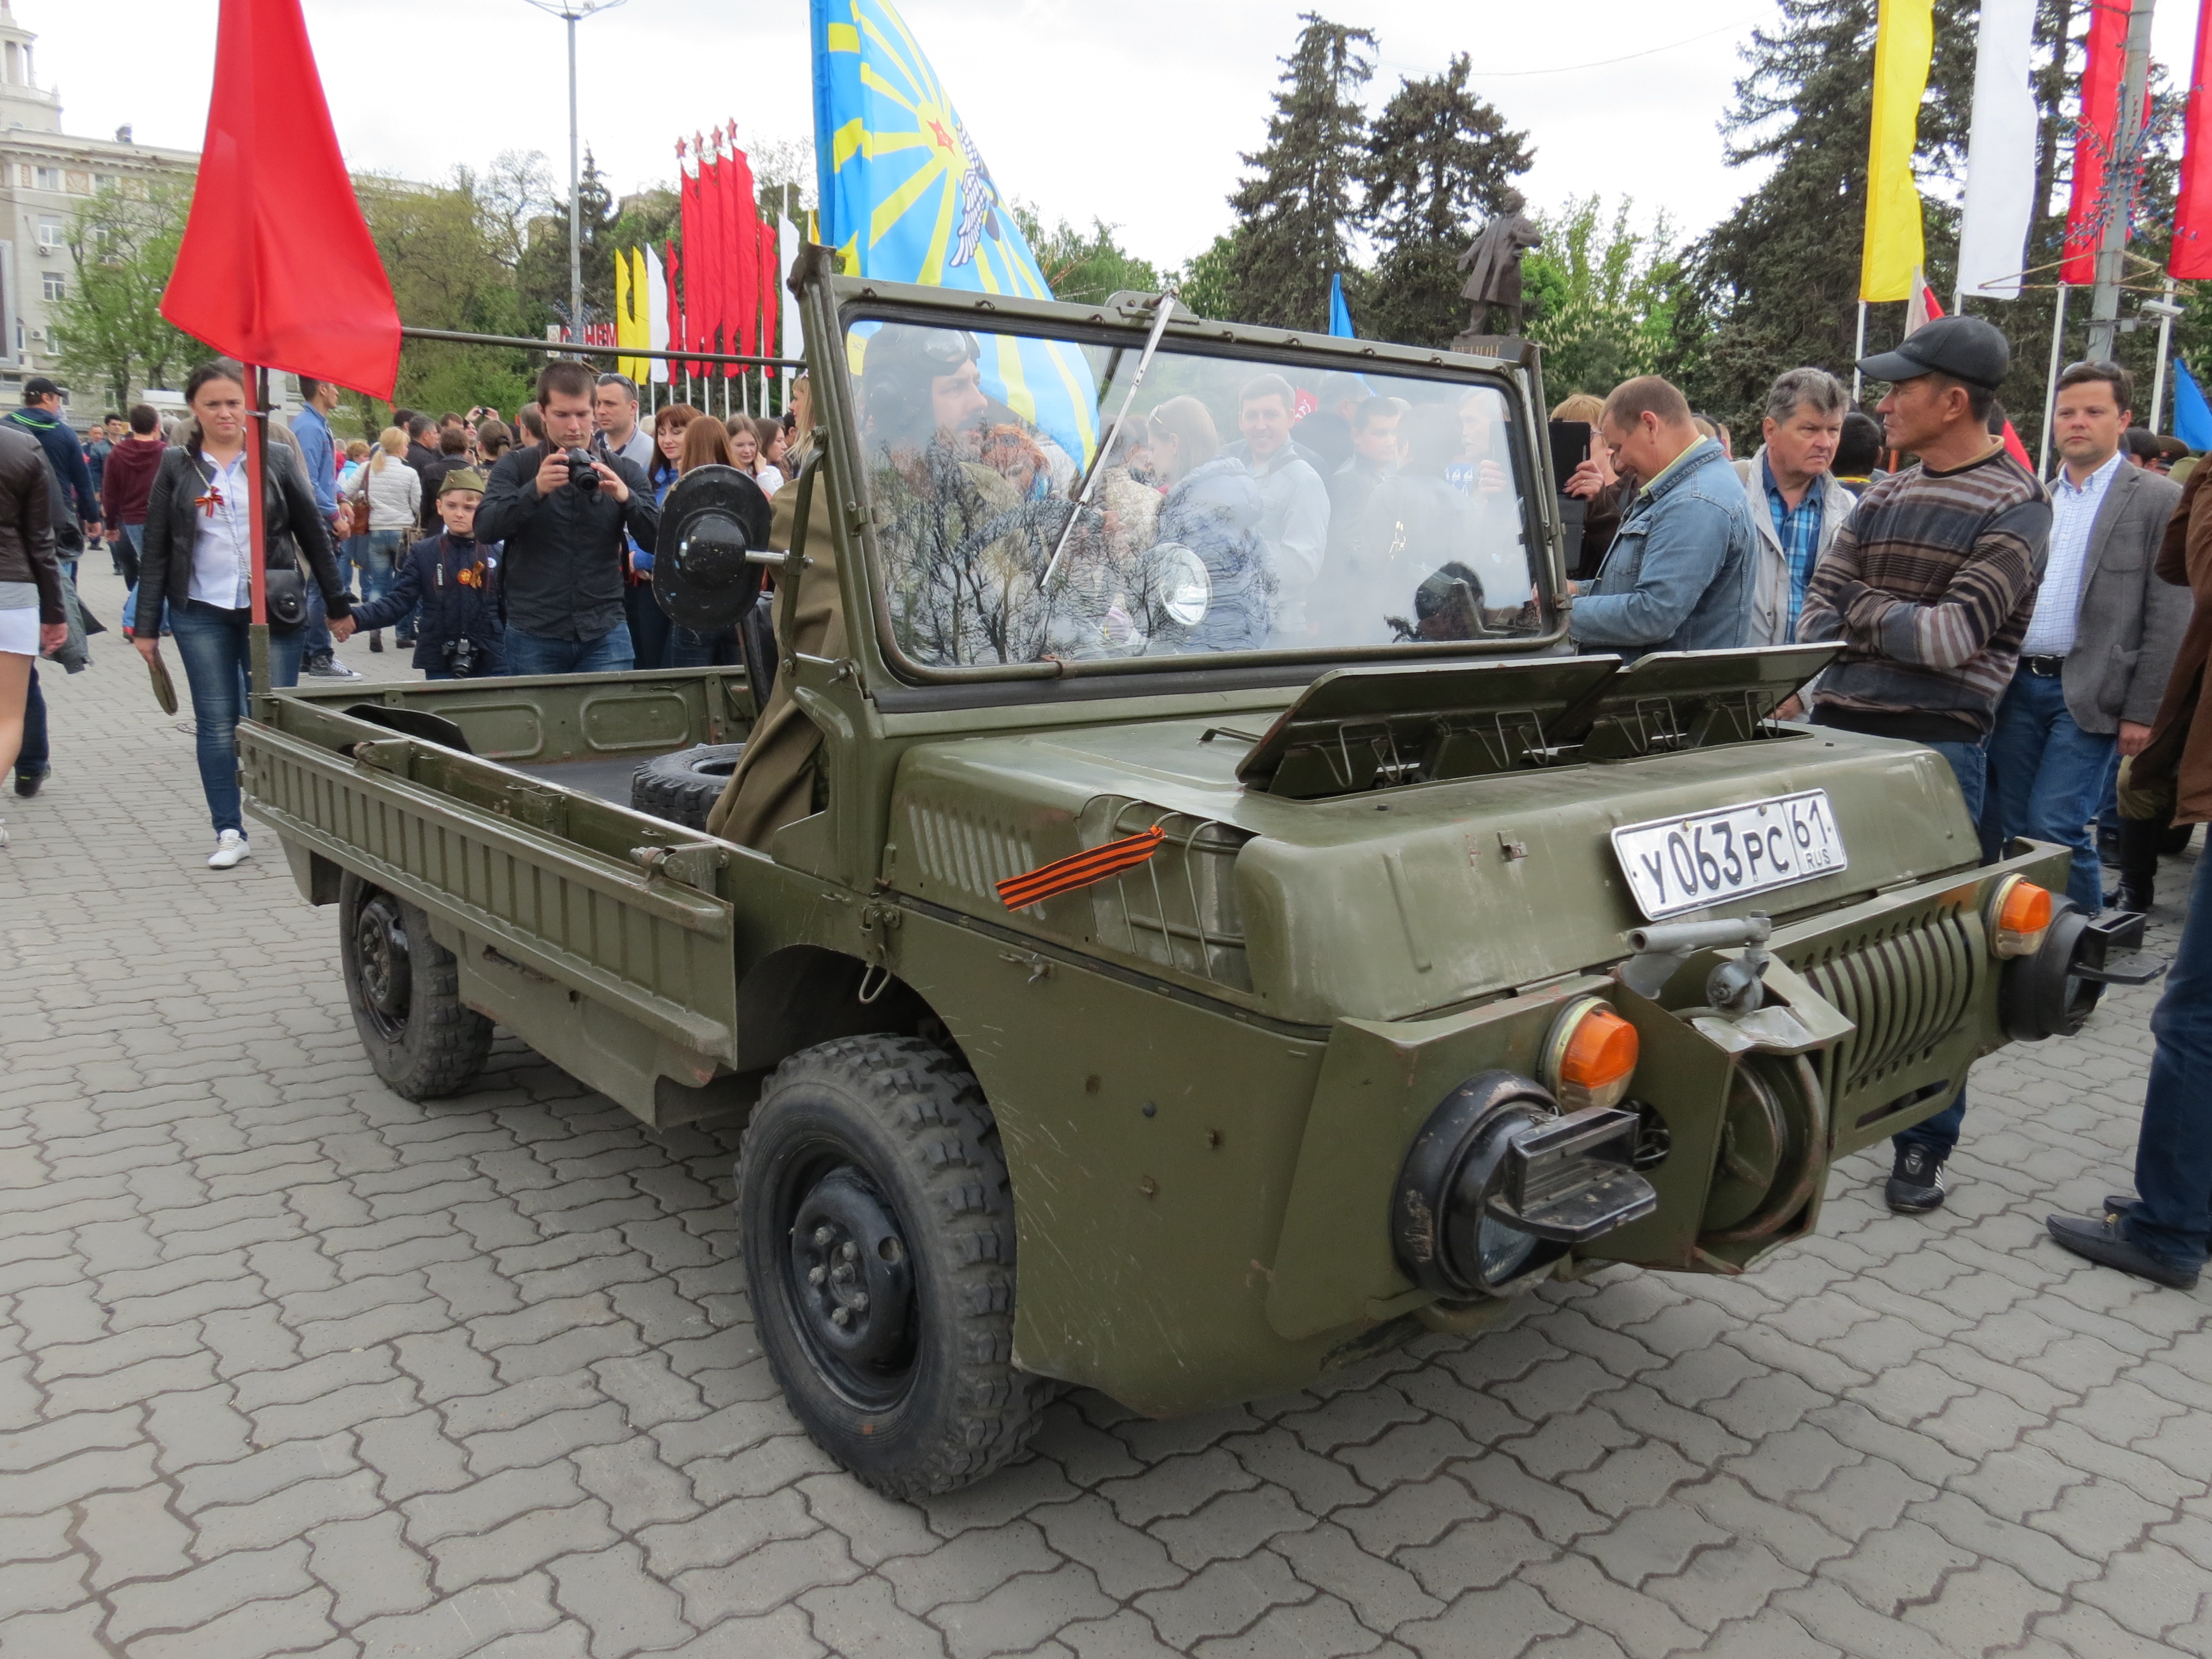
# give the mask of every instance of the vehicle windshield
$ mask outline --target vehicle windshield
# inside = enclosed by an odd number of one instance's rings
[[[1073,501],[1135,373],[1141,343],[1112,344],[866,320],[848,335],[880,584],[898,653],[928,669],[1279,650],[1332,650],[1528,638],[1547,626],[1534,599],[1534,531],[1524,508],[1528,472],[1504,391],[1498,386],[1202,355],[1167,343],[1156,355],[1085,507]],[[1076,520],[1048,585],[1042,581],[1072,515]]]

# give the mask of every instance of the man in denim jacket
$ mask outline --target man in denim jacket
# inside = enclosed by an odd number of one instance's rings
[[[1683,393],[1658,377],[1639,377],[1618,386],[1606,403],[1600,427],[1617,468],[1646,480],[1629,506],[1595,580],[1577,586],[1568,623],[1577,649],[1616,652],[1631,660],[1650,651],[1735,648],[1748,644],[1759,543],[1745,492],[1720,444],[1698,434]]]

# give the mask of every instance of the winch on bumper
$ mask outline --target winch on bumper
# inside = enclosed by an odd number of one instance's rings
[[[2138,981],[2159,965],[2118,956],[2131,926],[2069,923],[2063,900],[2031,935],[2007,933],[2004,901],[2024,884],[2063,887],[2064,854],[2027,847],[1998,866],[1900,889],[1759,935],[1744,917],[1643,930],[1644,951],[1617,965],[1429,1018],[1338,1021],[1307,1123],[1268,1282],[1267,1319],[1286,1338],[1418,1313],[1435,1324],[1473,1324],[1494,1316],[1503,1297],[1540,1282],[1572,1259],[1731,1273],[1815,1225],[1826,1172],[1834,1161],[1938,1112],[1955,1097],[1973,1060],[2007,1043],[2077,1029],[2101,981]],[[1607,1097],[1564,1073],[1559,1033],[1576,1010],[1595,1007],[1633,1035],[1632,1069]],[[1717,935],[1668,951],[1699,927]]]

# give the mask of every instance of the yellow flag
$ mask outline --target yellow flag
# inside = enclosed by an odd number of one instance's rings
[[[1926,88],[1933,47],[1932,0],[1879,0],[1860,298],[1866,302],[1905,300],[1911,295],[1914,271],[1923,264],[1922,202],[1911,172],[1918,109]]]
[[[635,250],[617,250],[614,260],[616,338],[617,346],[649,349],[651,345],[649,311],[646,289],[642,252]],[[651,359],[625,356],[617,360],[619,370],[635,382],[643,382],[650,373]]]

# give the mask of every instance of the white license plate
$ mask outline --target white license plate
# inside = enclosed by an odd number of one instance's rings
[[[1844,870],[1848,861],[1826,793],[1817,790],[1674,818],[1619,828],[1612,831],[1612,842],[1644,918],[1656,921]]]

